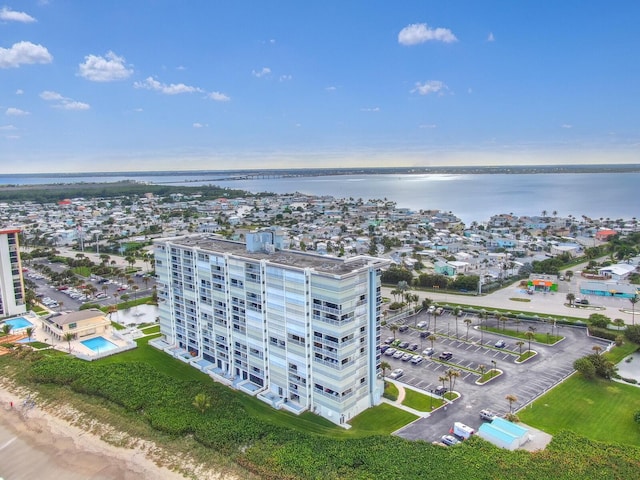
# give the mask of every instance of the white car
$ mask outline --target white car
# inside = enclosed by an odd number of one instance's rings
[[[424,358],[420,355],[413,355],[413,357],[410,362],[417,365],[423,362]]]
[[[427,322],[425,321],[420,321],[422,322],[418,322],[416,326],[418,328],[425,328],[427,326]]]
[[[396,379],[402,376],[404,373],[402,369],[396,369],[392,371],[392,372],[389,376],[389,378],[394,379]]]

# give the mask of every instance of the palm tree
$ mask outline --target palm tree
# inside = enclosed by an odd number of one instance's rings
[[[480,343],[482,346],[483,342],[483,331],[484,319],[485,321],[488,316],[488,313],[484,310],[482,310],[478,315],[478,316],[480,320],[480,325],[481,339]]]
[[[632,325],[635,325],[635,305],[639,300],[639,298],[637,294],[632,297],[629,300],[632,306]]]
[[[516,344],[519,348],[519,354],[522,355],[522,346],[523,346],[525,342],[521,341],[517,341],[519,342],[516,342]]]
[[[458,319],[462,312],[462,309],[459,307],[455,307],[453,311],[454,316],[455,318],[455,322],[456,332],[455,334],[457,340],[458,338]]]
[[[568,282],[569,281],[570,281],[574,273],[572,270],[567,270],[564,275]]]
[[[575,300],[576,297],[575,296],[573,293],[568,293],[566,296],[567,301],[568,301],[570,306],[573,306],[573,304]]]
[[[198,393],[194,398],[193,405],[202,415],[211,405],[211,401],[210,397],[203,393]]]
[[[480,372],[481,376],[483,376],[486,370],[486,366],[484,364],[480,364],[478,367],[478,369]]]
[[[34,328],[33,327],[29,327],[25,329],[26,335],[27,333],[28,341],[31,342],[31,338],[33,334],[34,330]]]
[[[518,399],[515,395],[511,394],[507,394],[505,398],[509,403],[510,413],[514,412],[512,407],[513,403],[517,401]]]
[[[395,341],[396,337],[396,331],[397,331],[399,327],[395,324],[393,324],[389,326],[389,330],[393,333],[394,339]]]
[[[469,339],[469,330],[471,323],[472,325],[472,320],[468,318],[467,317],[464,321],[464,322],[466,325],[466,341],[470,340]]]
[[[436,309],[433,313],[434,325],[433,329],[435,334],[437,331],[437,317],[439,316],[438,311],[438,309]]]
[[[3,332],[5,336],[8,336],[10,333],[12,329],[11,325],[10,325],[6,323],[2,325],[2,332]]]
[[[431,347],[433,350],[434,346],[434,341],[437,339],[436,335],[432,334],[426,339],[430,340],[431,344]]]
[[[602,347],[596,345],[592,347],[592,349],[595,353],[598,357],[599,356],[601,351],[602,351]]]
[[[506,323],[509,319],[509,318],[505,316],[501,316],[500,315],[499,320],[502,324],[502,327],[503,331],[506,330]]]
[[[70,344],[75,338],[75,334],[70,332],[68,332],[63,335],[63,340],[68,342],[68,345],[69,353],[71,353],[71,344]]]
[[[382,361],[380,364],[380,367],[382,371],[385,386],[386,388],[386,378],[385,380],[387,370],[391,369],[391,365],[387,362],[386,361]]]
[[[532,337],[533,339],[535,335],[532,331],[528,331],[524,333],[528,340],[528,350],[531,351],[531,343]]]
[[[438,379],[438,381],[442,382],[442,387],[444,390],[445,384],[445,380],[446,382],[447,378],[446,376],[439,376]]]

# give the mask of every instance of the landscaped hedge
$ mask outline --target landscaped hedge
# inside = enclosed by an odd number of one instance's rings
[[[438,447],[422,441],[409,441],[393,436],[375,436],[341,439],[299,431],[269,423],[247,412],[238,399],[238,394],[220,385],[176,379],[145,363],[87,363],[68,357],[55,357],[35,362],[30,369],[30,377],[37,382],[65,385],[76,391],[105,398],[133,412],[137,412],[155,428],[178,436],[191,434],[204,445],[226,454],[244,467],[265,479],[359,480],[389,478],[396,480],[423,478],[438,480],[511,478],[528,480],[597,478],[602,479],[634,479],[640,469],[640,449],[632,446],[609,445],[590,441],[570,433],[557,434],[548,449],[534,454],[523,451],[509,452],[476,438],[453,448]],[[211,398],[211,407],[201,414],[191,405],[197,393],[204,393]]]

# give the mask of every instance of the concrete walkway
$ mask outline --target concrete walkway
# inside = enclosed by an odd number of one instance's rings
[[[411,389],[418,393],[429,396],[429,393],[416,389],[404,384],[402,384],[391,379],[385,378],[386,382],[394,384],[398,390],[398,398],[394,401],[387,399],[383,397],[382,400],[385,403],[392,405],[397,408],[404,410],[415,415],[419,417],[425,418],[430,416],[434,412],[439,409],[435,409],[431,412],[419,411],[407,406],[402,404],[406,396],[406,389]],[[448,402],[443,405],[445,406],[450,402],[446,401]]]

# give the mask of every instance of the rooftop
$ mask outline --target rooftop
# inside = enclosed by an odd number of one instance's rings
[[[155,242],[161,244],[167,242],[180,246],[192,247],[217,254],[228,253],[238,257],[243,257],[258,261],[265,260],[273,264],[278,264],[284,267],[290,267],[302,269],[310,268],[320,273],[339,275],[348,274],[368,266],[383,267],[390,262],[381,258],[366,256],[359,256],[345,259],[290,250],[278,250],[272,253],[262,252],[248,252],[244,243],[221,239],[204,234],[190,236],[159,239]]]

